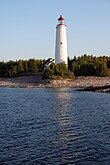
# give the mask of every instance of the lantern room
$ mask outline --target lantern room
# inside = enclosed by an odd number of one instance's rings
[[[65,24],[64,23],[64,19],[62,15],[60,15],[60,17],[58,19],[59,25]]]

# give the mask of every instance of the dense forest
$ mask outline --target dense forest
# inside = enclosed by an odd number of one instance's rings
[[[74,72],[75,76],[102,76],[100,77],[110,76],[110,57],[104,56],[97,57],[92,55],[85,55],[87,54],[84,55],[76,58],[75,56],[73,59],[68,59],[68,67],[70,71]]]
[[[79,76],[110,76],[110,57],[105,56],[95,57],[97,56],[87,55],[86,54],[81,56],[72,58],[73,59],[68,58],[68,69],[64,63],[58,64],[57,65],[53,63],[51,64],[49,68],[48,68],[44,71],[43,65],[44,67],[45,60],[38,60],[34,59],[24,60],[13,61],[5,62],[0,62],[0,77],[13,77],[18,76],[24,73],[33,73],[44,72],[43,78],[51,78],[66,77],[73,78]]]
[[[19,74],[28,73],[34,73],[41,72],[42,70],[42,66],[43,60],[40,60],[31,59],[27,60],[22,60],[14,61],[4,62],[0,62],[0,77],[13,77],[21,75]]]

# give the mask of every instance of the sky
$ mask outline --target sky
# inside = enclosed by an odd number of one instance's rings
[[[14,60],[35,58],[36,59],[46,59],[50,57],[55,58],[55,44],[56,26],[58,22],[57,20],[61,14],[65,19],[65,23],[67,27],[68,56],[71,58],[85,54],[93,55],[98,56],[107,55],[105,56],[110,56],[110,0],[0,0],[0,61],[5,61]]]

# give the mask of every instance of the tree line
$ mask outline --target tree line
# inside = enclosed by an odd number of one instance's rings
[[[72,59],[68,59],[68,69],[73,72],[74,72],[74,73],[76,77],[79,76],[102,76],[100,77],[110,76],[110,57],[106,56],[102,56],[98,57],[91,55],[86,55],[86,54],[79,57],[76,57],[76,56]]]
[[[34,73],[41,72],[42,70],[42,66],[43,60],[30,59],[28,60],[22,60],[14,61],[4,62],[0,62],[0,77],[15,77],[21,75],[19,74],[28,73]]]
[[[79,76],[110,76],[110,57],[106,56],[102,56],[98,57],[91,55],[86,55],[87,54],[77,57],[75,55],[73,59],[68,58],[68,67],[63,63],[57,65],[53,63],[44,71],[44,66],[45,60],[30,59],[28,60],[9,61],[7,62],[0,62],[0,77],[14,77],[24,73],[36,73],[45,71],[44,72],[43,77],[44,79],[49,78],[56,78],[61,77],[65,78],[66,77],[73,78]]]
[[[46,70],[44,74],[44,78],[52,78],[65,77],[72,78],[80,76],[98,76],[103,77],[108,76],[109,78],[110,74],[110,57],[104,56],[97,57],[92,55],[88,55],[84,54],[84,55],[77,57],[75,55],[73,59],[68,58],[68,70],[65,64],[63,63],[57,65],[53,64]]]

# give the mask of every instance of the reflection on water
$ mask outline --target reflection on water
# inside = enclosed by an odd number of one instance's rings
[[[62,127],[68,125],[68,123],[70,120],[70,114],[69,110],[70,112],[69,103],[70,99],[70,95],[67,91],[66,89],[59,89],[59,91],[57,91],[56,96],[57,103],[56,104],[56,109],[55,114],[56,112],[56,118],[59,123],[59,126]]]
[[[73,152],[74,149],[72,147],[74,143],[77,143],[78,145],[79,138],[77,133],[73,126],[76,125],[73,114],[74,110],[74,105],[70,102],[73,101],[74,103],[73,96],[73,92],[72,95],[72,99],[71,96],[71,92],[68,91],[70,90],[65,88],[63,89],[57,89],[56,98],[57,104],[56,102],[55,112],[55,116],[54,116],[56,121],[57,129],[56,133],[54,137],[53,142],[55,144],[58,151],[60,155],[60,161],[63,163],[73,163],[73,158],[79,155],[80,153],[80,151],[76,152]]]
[[[97,93],[87,92],[77,92],[73,89],[64,88],[48,89],[18,89],[0,88],[0,164],[6,165],[6,164],[10,165],[14,164],[19,165],[47,165],[51,164],[60,165],[104,165],[102,164],[110,165],[110,128],[110,95]]]

